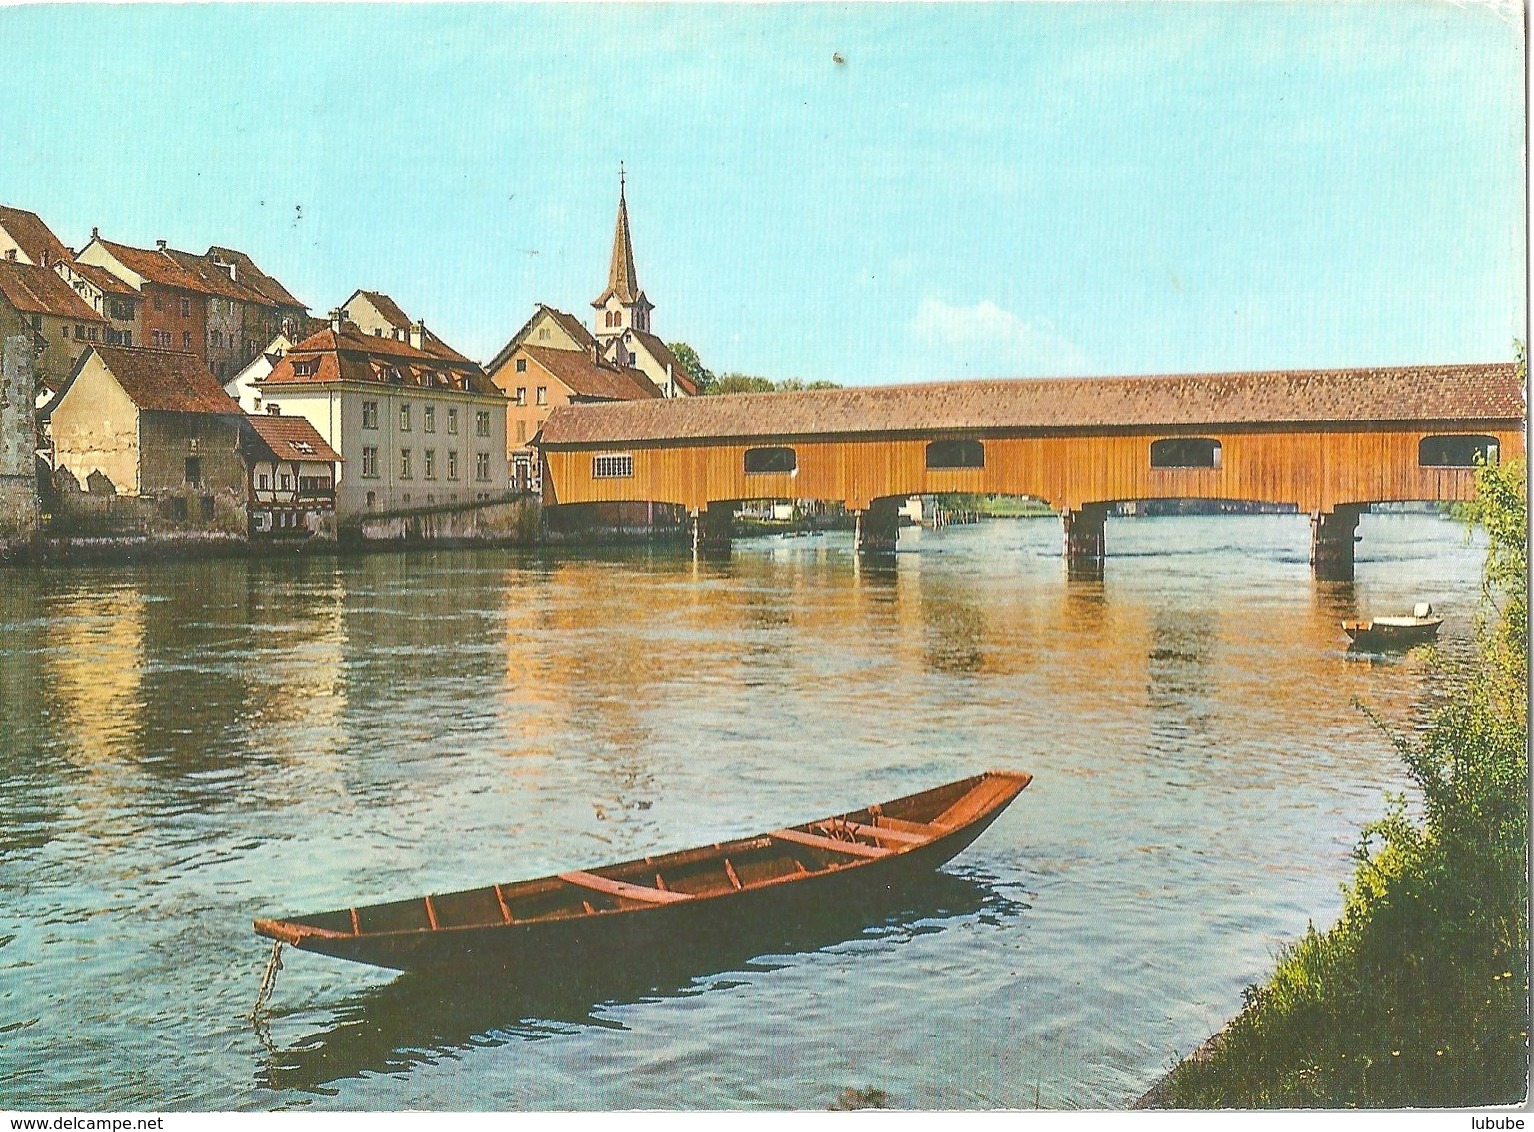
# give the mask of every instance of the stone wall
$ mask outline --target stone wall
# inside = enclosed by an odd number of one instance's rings
[[[534,496],[516,496],[497,501],[449,505],[352,516],[344,521],[341,531],[342,540],[349,543],[414,545],[431,543],[470,544],[532,545],[538,541],[542,515],[541,503]]]
[[[0,386],[0,542],[29,539],[37,530],[40,518],[35,461],[36,439],[34,353],[30,335],[7,306],[0,305]]]
[[[544,537],[548,543],[577,545],[688,541],[692,538],[692,518],[685,508],[672,504],[633,502],[600,502],[551,506],[544,510]]]

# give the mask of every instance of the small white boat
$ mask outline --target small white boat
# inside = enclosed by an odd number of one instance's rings
[[[1430,603],[1419,603],[1413,607],[1412,616],[1397,616],[1381,617],[1370,620],[1343,620],[1342,627],[1354,646],[1363,649],[1377,650],[1402,649],[1434,641],[1443,622],[1442,617],[1436,617]]]

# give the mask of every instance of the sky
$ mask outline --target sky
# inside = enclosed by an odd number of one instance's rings
[[[865,384],[972,377],[1134,374],[1506,360],[1525,336],[1524,39],[1516,7],[1443,2],[1233,3],[246,6],[0,6],[0,202],[37,211],[67,245],[83,247],[92,229],[128,245],[237,246],[323,316],[359,287],[384,291],[460,350],[487,361],[543,301],[591,322],[591,301],[605,288],[622,162],[638,269],[661,338],[692,343],[711,370]]]

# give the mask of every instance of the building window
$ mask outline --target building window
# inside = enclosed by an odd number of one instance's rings
[[[541,406],[547,405],[547,386],[540,386],[536,388],[536,405]]]
[[[436,427],[435,406],[427,406],[423,408],[423,431],[427,433],[436,433]]]
[[[593,457],[592,472],[593,478],[628,478],[633,476],[633,457],[631,453],[598,455]]]
[[[378,468],[378,448],[365,446],[362,450],[362,466],[361,475],[366,478],[377,478],[379,473]]]
[[[427,449],[424,451],[423,464],[423,475],[425,479],[430,480],[437,479],[436,470],[435,449]]]
[[[458,432],[458,410],[455,408],[449,408],[447,412],[447,433],[455,436]]]
[[[476,454],[476,468],[475,479],[479,482],[488,482],[490,478],[490,455],[485,452],[480,452]]]
[[[525,386],[518,386],[515,391],[513,402],[517,407],[526,407],[526,395],[527,391]]]
[[[173,519],[184,520],[188,519],[188,505],[186,497],[177,497],[171,500],[171,514]]]
[[[399,427],[400,431],[411,431],[411,405],[402,403],[399,407]]]
[[[1419,466],[1430,467],[1473,468],[1479,463],[1496,464],[1499,458],[1499,443],[1494,437],[1477,435],[1437,435],[1424,437],[1419,443]]]
[[[515,362],[515,372],[522,373],[526,372],[527,366],[525,358],[517,358]]]
[[[378,429],[378,401],[362,401],[362,422],[361,427],[365,429]]]
[[[984,446],[979,440],[948,440],[929,443],[926,448],[926,468],[933,469],[985,468]]]
[[[222,337],[222,332],[216,329],[210,331],[210,343],[217,348],[223,346]]]
[[[517,422],[517,443],[520,445],[526,443],[527,421],[520,418]]]
[[[183,349],[190,350],[192,347],[192,334],[189,330],[183,333]]]
[[[372,510],[376,505],[376,492],[372,491],[368,491],[366,494],[366,505],[367,509]]]
[[[796,450],[786,447],[749,448],[744,455],[744,470],[746,474],[779,474],[796,472]]]
[[[476,414],[476,436],[483,437],[490,437],[490,415],[489,411],[478,411]]]
[[[270,489],[270,475],[267,473],[262,473],[258,479],[258,486],[259,490],[265,491]]]
[[[549,328],[546,326],[540,326],[538,329],[538,340],[541,342],[547,340],[549,335]]]
[[[203,496],[200,501],[201,505],[201,516],[203,520],[212,520],[215,515],[215,499],[211,496]]]
[[[184,317],[191,317],[192,312],[191,305],[191,300],[187,297],[183,297],[180,302],[181,314]]]
[[[292,477],[290,473],[283,473],[281,476],[281,491],[290,491],[292,488]]]
[[[450,480],[459,480],[458,453],[456,450],[449,450],[447,454],[447,478]]]
[[[202,469],[200,457],[187,457],[185,463],[184,482],[190,486],[199,486],[202,481]]]
[[[1218,440],[1206,438],[1171,438],[1154,441],[1150,447],[1150,465],[1152,469],[1165,468],[1220,469],[1222,461],[1222,446]]]
[[[399,453],[400,459],[400,468],[399,475],[401,479],[412,479],[412,473],[411,448],[402,448]]]
[[[171,345],[171,336],[169,332],[157,329],[151,331],[152,345],[159,348],[169,349]]]
[[[164,299],[163,295],[155,292],[153,305],[156,311],[164,311]]]
[[[61,335],[64,340],[68,340],[70,336],[70,329],[68,324],[63,324],[61,327]]]

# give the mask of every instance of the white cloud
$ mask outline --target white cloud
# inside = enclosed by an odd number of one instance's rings
[[[920,366],[935,378],[946,376],[1048,376],[1080,373],[1089,369],[1087,359],[1079,347],[1047,325],[1031,323],[985,299],[971,307],[952,306],[937,299],[924,299],[906,329],[915,344],[924,354]]]

